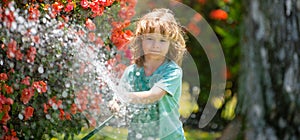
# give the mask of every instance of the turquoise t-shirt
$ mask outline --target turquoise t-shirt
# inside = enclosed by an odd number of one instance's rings
[[[167,92],[160,100],[154,103],[150,104],[132,104],[128,105],[128,115],[130,120],[128,136],[128,139],[145,139],[149,138],[154,139],[175,140],[174,139],[178,140],[185,139],[182,127],[182,123],[179,119],[180,115],[178,111],[179,107],[179,100],[181,95],[182,83],[182,69],[173,61],[166,59],[162,65],[158,67],[156,71],[150,76],[145,76],[144,69],[143,67],[139,67],[134,64],[127,67],[121,79],[121,81],[127,85],[127,89],[132,92],[145,91],[150,90],[154,86],[159,87]]]

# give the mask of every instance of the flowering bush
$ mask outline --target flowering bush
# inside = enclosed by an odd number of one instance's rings
[[[67,138],[73,134],[78,134],[84,125],[86,120],[90,126],[96,126],[96,117],[87,114],[92,111],[99,114],[100,108],[96,105],[102,102],[102,89],[103,85],[94,85],[100,83],[87,83],[85,75],[97,74],[98,71],[90,71],[88,67],[89,59],[78,57],[79,53],[85,52],[85,55],[92,54],[96,56],[91,59],[103,59],[103,66],[106,67],[120,61],[119,55],[117,58],[112,51],[117,50],[124,51],[127,57],[130,57],[127,51],[126,46],[129,37],[132,35],[131,31],[125,29],[130,23],[130,19],[134,14],[134,7],[137,0],[95,0],[91,1],[85,0],[59,0],[52,3],[48,1],[39,0],[39,1],[32,0],[27,3],[21,1],[11,2],[5,0],[1,2],[0,15],[0,106],[0,139],[40,139],[47,135],[52,137],[59,133],[65,133]],[[102,23],[100,28],[96,27],[95,20]],[[121,65],[115,68],[123,69]],[[76,78],[73,75],[81,75]],[[74,84],[74,80],[80,81]],[[88,107],[88,103],[93,103],[89,106]],[[95,94],[87,94],[98,92]],[[105,20],[110,22],[103,22]]]

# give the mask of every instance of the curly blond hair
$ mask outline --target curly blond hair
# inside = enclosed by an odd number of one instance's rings
[[[142,35],[146,34],[155,33],[155,29],[159,27],[159,34],[160,34],[170,40],[170,45],[169,50],[166,56],[167,58],[172,60],[178,64],[179,66],[181,65],[184,53],[186,50],[185,40],[184,37],[184,33],[181,27],[174,17],[174,15],[171,10],[163,8],[159,9],[155,9],[141,17],[136,23],[136,28],[134,34],[134,36],[131,41],[131,46],[133,54],[133,57],[134,63],[141,67],[144,63],[145,59],[143,53],[141,42],[142,42]]]

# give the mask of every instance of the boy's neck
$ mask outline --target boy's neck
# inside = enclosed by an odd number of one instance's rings
[[[147,76],[151,75],[160,65],[162,65],[166,58],[162,59],[148,59],[147,61],[147,58],[144,62],[144,69],[146,73]]]

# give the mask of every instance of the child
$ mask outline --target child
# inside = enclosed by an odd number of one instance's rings
[[[181,28],[176,21],[171,11],[167,9],[156,9],[140,18],[136,25],[135,35],[131,43],[133,50],[134,64],[126,68],[121,79],[122,83],[129,85],[129,92],[123,93],[118,93],[119,98],[126,99],[128,102],[127,109],[128,113],[126,117],[129,116],[130,120],[128,132],[128,139],[142,139],[183,140],[185,139],[182,123],[179,119],[180,115],[178,111],[179,107],[179,99],[181,95],[182,83],[182,70],[180,67],[183,55],[185,51],[185,42]],[[110,102],[111,110],[118,111],[119,107],[116,100]]]

